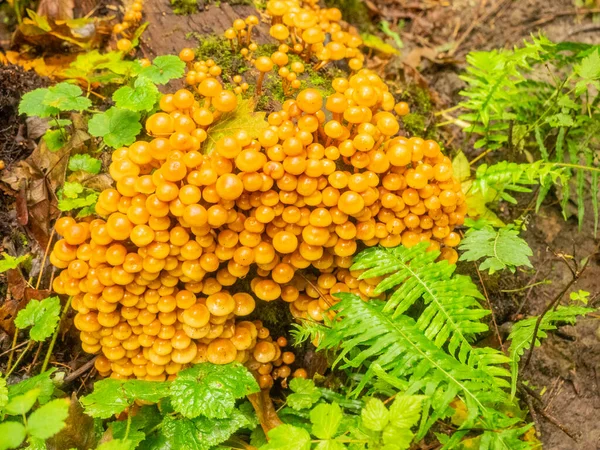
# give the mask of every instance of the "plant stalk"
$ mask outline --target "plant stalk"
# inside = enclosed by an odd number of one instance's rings
[[[72,297],[69,297],[63,309],[59,322],[55,331],[53,335],[45,357],[40,374],[46,371],[50,358],[58,336],[61,324],[65,317],[69,309],[71,303]]]

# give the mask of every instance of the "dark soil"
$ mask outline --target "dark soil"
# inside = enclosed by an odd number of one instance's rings
[[[394,0],[374,0],[367,9],[374,21],[384,19],[393,24],[404,21],[404,26],[399,34],[405,46],[402,51],[404,83],[411,80],[427,88],[437,110],[453,107],[461,101],[459,93],[464,85],[459,76],[465,66],[465,55],[471,51],[507,48],[520,44],[533,33],[542,32],[553,41],[581,41],[596,44],[600,42],[599,25],[592,20],[592,14],[578,13],[572,0],[518,0],[457,0],[453,2]],[[533,417],[545,450],[591,450],[600,448],[600,430],[596,424],[600,409],[600,330],[595,316],[580,320],[576,326],[566,326],[551,335],[536,351],[522,376],[537,393],[543,392],[540,403],[530,398],[538,413]],[[483,277],[483,283],[489,296],[501,334],[505,337],[513,320],[527,316],[539,314],[572,279],[571,271],[556,254],[570,255],[579,260],[592,254],[599,241],[594,239],[592,218],[588,218],[579,232],[575,218],[565,221],[558,205],[549,198],[538,214],[530,214],[528,229],[523,235],[535,253],[531,260],[534,270],[519,272],[513,276]],[[473,150],[458,127],[449,126],[440,129],[440,136],[450,153],[461,150],[471,159],[482,150]],[[591,292],[591,298],[600,294],[600,259],[595,255],[583,275],[570,291],[582,289]],[[504,293],[500,291],[518,289],[543,280],[549,280],[553,284],[541,285],[514,293]],[[398,67],[391,62],[386,68],[388,78],[397,79]],[[479,282],[477,274],[472,266],[459,268],[471,274]],[[416,60],[414,55],[424,55],[416,67],[410,67]],[[522,211],[510,211],[515,216]]]

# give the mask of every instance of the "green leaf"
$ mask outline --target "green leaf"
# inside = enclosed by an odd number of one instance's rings
[[[6,379],[1,377],[0,378],[0,412],[1,412],[8,402],[8,390],[6,384]]]
[[[273,429],[268,432],[269,443],[259,448],[261,450],[310,450],[311,444],[311,438],[309,433],[302,428],[284,424]]]
[[[186,65],[177,55],[165,55],[156,57],[151,65],[142,69],[138,77],[144,77],[156,84],[165,84],[172,79],[180,78],[184,73]]]
[[[80,183],[74,182],[65,182],[63,185],[62,189],[62,193],[65,197],[73,199],[78,197],[84,190],[84,188]]]
[[[382,431],[389,422],[389,412],[384,403],[380,400],[376,398],[371,398],[364,407],[361,412],[361,417],[363,425],[367,428],[374,431]]]
[[[46,445],[46,441],[32,436],[29,436],[27,440],[27,441],[29,445],[24,449],[27,450],[48,450],[48,448]]]
[[[212,419],[205,417],[198,417],[193,419],[189,419],[177,417],[166,416],[162,424],[162,432],[173,449],[182,450],[207,450],[217,446],[228,439],[237,431],[242,428],[250,428],[256,426],[255,418],[243,412],[238,409],[234,409],[230,417],[222,419]]]
[[[366,33],[361,33],[361,37],[365,46],[373,49],[379,52],[389,55],[399,54],[400,52],[393,46],[385,42],[378,36]]]
[[[49,401],[54,391],[54,384],[50,377],[57,369],[53,368],[43,373],[9,386],[9,398],[24,394],[31,390],[36,389],[40,391],[38,400],[40,404],[44,404]]]
[[[44,105],[56,108],[62,111],[81,111],[90,107],[92,103],[88,98],[82,96],[82,90],[77,86],[69,83],[63,82],[49,88],[43,101]]]
[[[6,272],[6,271],[17,268],[20,264],[24,262],[30,258],[30,254],[23,255],[18,257],[14,257],[6,253],[2,253],[4,259],[0,259],[0,273]]]
[[[581,63],[575,67],[575,71],[583,78],[590,80],[599,79],[600,77],[600,50],[595,50],[597,51],[593,52],[588,56],[582,59]]]
[[[235,406],[235,400],[259,391],[260,389],[254,377],[242,364],[236,362],[225,365],[217,365],[209,363],[202,363],[180,372],[171,385],[171,403],[174,410],[189,418],[194,418],[201,415],[211,418],[226,418],[231,414]]]
[[[341,408],[337,403],[327,404],[322,403],[316,406],[310,413],[310,419],[312,424],[312,434],[321,439],[331,439],[336,435],[343,416]]]
[[[574,121],[570,114],[563,113],[557,113],[546,118],[546,122],[551,126],[556,128],[561,127],[569,127],[574,125]]]
[[[316,445],[315,450],[343,450],[347,448],[343,443],[336,440],[323,440],[325,441],[321,441]]]
[[[268,123],[265,120],[266,113],[262,112],[254,112],[255,108],[255,102],[251,99],[242,99],[238,96],[238,103],[236,109],[230,112],[223,113],[218,121],[214,122],[212,126],[207,129],[207,138],[204,145],[204,153],[209,154],[213,151],[218,141],[225,136],[229,136],[240,130],[244,130],[248,132],[251,138],[256,138],[260,132],[268,127]]]
[[[463,182],[471,177],[470,164],[467,158],[462,151],[459,151],[452,161],[452,165],[454,176],[458,181]]]
[[[397,428],[404,428],[409,429],[415,425],[416,425],[420,418],[421,414],[421,409],[422,403],[425,397],[424,396],[410,395],[397,395],[389,410],[390,414],[390,423]]]
[[[24,329],[31,326],[29,333],[31,339],[38,342],[43,341],[53,334],[60,320],[60,311],[61,307],[59,297],[49,297],[41,301],[31,299],[24,310],[20,310],[14,322],[19,329]]]
[[[80,400],[84,406],[86,414],[98,418],[106,419],[125,410],[129,406],[137,399],[152,402],[157,402],[168,395],[169,383],[165,382],[156,382],[140,380],[117,380],[111,378],[98,381],[94,384],[94,391]]]
[[[484,258],[483,262],[479,266],[479,270],[489,270],[490,274],[504,269],[508,269],[514,273],[517,267],[523,266],[532,267],[529,258],[533,253],[526,241],[519,237],[519,232],[511,227],[500,228],[496,230],[489,225],[479,229],[469,229],[466,234],[459,247],[463,252],[459,259],[463,261],[476,261]]]
[[[388,425],[383,431],[382,439],[385,444],[393,446],[392,448],[399,450],[404,450],[409,448],[413,440],[414,435],[409,429],[403,428],[399,428],[392,425]]]
[[[588,304],[589,300],[590,293],[588,291],[580,290],[577,292],[571,292],[569,295],[570,300],[574,301],[579,301],[586,305]]]
[[[19,114],[25,114],[29,116],[37,116],[43,118],[58,114],[61,111],[57,108],[46,105],[43,103],[46,96],[49,91],[45,88],[39,88],[24,94],[19,105]]]
[[[89,173],[96,174],[100,172],[102,164],[100,160],[92,157],[87,154],[78,154],[72,156],[69,160],[68,168],[72,171],[76,171],[81,170]]]
[[[68,140],[68,136],[67,132],[63,129],[57,129],[55,130],[49,130],[44,134],[43,139],[47,147],[50,151],[54,152],[59,150],[65,146]]]
[[[141,130],[140,117],[139,113],[129,110],[112,107],[103,113],[95,114],[88,123],[88,130],[91,135],[97,137],[102,137],[107,145],[111,147],[116,148],[132,144]]]
[[[127,109],[134,111],[150,111],[154,106],[159,97],[160,93],[154,82],[147,78],[142,76],[137,78],[133,88],[129,86],[124,86],[118,89],[113,95],[113,99],[117,107]]]
[[[135,441],[128,439],[115,439],[108,441],[101,444],[95,450],[134,450],[137,446]]]
[[[56,434],[65,427],[65,421],[69,413],[69,400],[65,399],[56,399],[47,403],[36,410],[28,417],[27,424],[27,430],[30,435],[36,438],[45,440]]]
[[[319,400],[321,396],[320,392],[316,387],[313,381],[309,379],[295,378],[289,384],[290,388],[294,393],[289,395],[286,400],[290,407],[296,410],[305,409],[309,408]]]
[[[11,449],[19,447],[24,440],[26,435],[26,431],[24,426],[21,423],[12,421],[7,421],[0,424],[0,450],[4,450]]]
[[[39,389],[34,389],[21,395],[15,396],[10,398],[8,403],[4,409],[4,413],[11,415],[22,415],[27,413],[33,406],[39,397],[40,391]]]

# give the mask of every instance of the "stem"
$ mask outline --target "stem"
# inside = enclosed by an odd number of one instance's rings
[[[528,285],[524,286],[520,288],[505,290],[500,290],[500,292],[507,293],[514,293],[529,289],[539,285],[543,285],[552,284],[551,280],[544,280]]]
[[[128,411],[127,417],[127,421],[124,439],[126,440],[128,437],[130,431],[132,419],[131,418],[131,411]]]
[[[550,163],[552,164],[559,167],[564,167],[578,169],[591,171],[600,172],[600,166],[599,168],[581,165],[576,164],[562,163]]]
[[[11,368],[11,369],[6,372],[5,378],[8,378],[19,364],[25,355],[31,347],[33,342],[31,339],[26,347],[19,356],[15,363]]]
[[[439,116],[456,110],[462,108],[462,105],[458,104],[453,107],[440,111],[434,113],[434,116]]]
[[[265,76],[265,72],[260,72],[256,87],[256,94],[258,95],[261,93],[262,89],[262,84]]]
[[[479,160],[492,151],[492,149],[489,149],[483,152],[471,161],[470,162],[469,164],[472,165]]]
[[[39,288],[41,282],[45,267],[45,265],[51,245],[55,232],[55,228],[53,228],[50,236],[48,242],[47,246],[45,250],[44,258],[42,259],[40,271],[37,282],[35,287],[36,291]],[[62,211],[59,217],[59,219],[62,215]]]
[[[14,7],[15,13],[17,20],[18,24],[22,24],[22,20],[21,9],[19,4],[19,0],[14,0]]]
[[[63,309],[59,322],[55,331],[53,335],[48,349],[41,369],[41,373],[45,372],[49,362],[53,349],[57,339],[61,324],[66,315],[71,303],[72,297],[69,297]]]
[[[250,47],[249,46],[251,42],[251,34],[253,26],[254,25],[249,25],[248,28],[247,32],[246,47]]]
[[[12,345],[11,346],[10,353],[6,369],[9,372],[14,354],[15,349],[16,351],[16,341],[17,343],[19,329],[15,328]]]

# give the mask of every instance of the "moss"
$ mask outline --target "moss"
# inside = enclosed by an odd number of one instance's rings
[[[438,132],[433,119],[433,105],[428,90],[414,84],[406,86],[401,94],[397,97],[397,101],[404,101],[409,104],[411,113],[403,117],[402,121],[405,130],[412,136],[417,136],[425,138],[434,139],[438,138]]]
[[[223,37],[210,36],[193,32],[186,34],[186,38],[196,38],[199,44],[196,50],[196,57],[201,60],[212,59],[222,68],[223,78],[225,82],[236,74],[242,74],[249,69],[247,61],[238,53],[232,51],[229,41]]]
[[[180,15],[187,15],[197,13],[199,10],[198,0],[171,0],[170,3],[174,13]]]
[[[327,7],[334,7],[340,9],[343,19],[347,22],[357,27],[360,31],[372,33],[378,29],[376,27],[372,22],[369,12],[363,0],[325,0]]]

